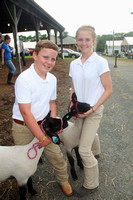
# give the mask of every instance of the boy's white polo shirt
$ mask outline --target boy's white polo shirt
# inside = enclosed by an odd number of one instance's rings
[[[31,67],[26,70],[20,74],[16,81],[15,86],[15,97],[16,95],[15,102],[13,108],[13,116],[11,116],[15,119],[23,120],[23,118],[20,112],[19,108],[18,103],[25,104],[31,103],[31,111],[37,121],[42,120],[48,113],[50,109],[50,103],[49,105],[50,100],[54,100],[56,99],[57,81],[56,77],[52,74],[51,73],[47,73],[46,79],[44,80],[37,74],[34,68],[34,66],[32,63]]]
[[[82,64],[81,59],[81,57],[71,62],[70,67],[69,76],[72,77],[73,85],[74,85],[74,89],[76,93],[78,101],[83,102],[85,102],[93,106],[95,105],[103,93],[104,91],[104,89],[101,82],[100,77],[102,74],[108,71],[110,71],[109,68],[107,60],[98,55],[94,52],[86,61],[84,64]]]

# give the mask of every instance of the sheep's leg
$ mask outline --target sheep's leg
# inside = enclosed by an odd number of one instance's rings
[[[26,194],[27,192],[26,185],[22,185],[24,186],[19,186],[19,190],[20,200],[26,200]]]
[[[32,177],[29,177],[27,184],[28,188],[28,192],[33,196],[33,195],[37,194],[36,190],[33,188]]]
[[[77,180],[78,178],[78,177],[75,170],[74,165],[74,160],[71,154],[67,152],[67,156],[71,167],[71,174],[74,180]]]
[[[39,164],[43,164],[43,160],[42,157],[40,157],[39,162]]]
[[[79,148],[80,147],[76,147],[74,148],[77,160],[77,164],[82,170],[83,168],[82,159],[81,158],[78,150]]]

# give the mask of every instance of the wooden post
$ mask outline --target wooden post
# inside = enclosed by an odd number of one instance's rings
[[[35,17],[33,17],[34,25],[35,25],[36,37],[36,42],[40,41],[39,40],[39,36],[40,22],[42,22]]]
[[[50,31],[51,29],[47,27],[48,40],[50,40]]]
[[[54,29],[55,37],[55,44],[57,44],[57,30]]]
[[[21,63],[20,58],[20,52],[18,52],[18,44],[17,39],[18,41],[17,32],[17,28],[18,22],[20,18],[22,10],[22,9],[19,10],[19,14],[18,17],[16,11],[16,7],[13,3],[13,8],[14,22],[13,30],[14,40],[16,52],[16,56],[17,66],[17,74],[20,74],[22,71]]]
[[[62,32],[60,32],[60,37],[61,49],[61,55],[62,59],[64,59],[63,50],[63,45]]]
[[[9,8],[7,4],[6,5],[6,1],[4,1],[5,4],[8,12],[12,20],[12,25],[14,40],[14,45],[16,50],[16,54],[17,68],[17,73],[20,74],[22,72],[20,58],[20,54],[18,52],[17,35],[17,27],[22,11],[22,9],[19,9],[17,13],[16,11],[17,11],[15,4],[12,4],[12,8]]]
[[[20,57],[20,53],[18,51],[18,47],[17,38],[18,40],[17,35],[17,27],[15,26],[11,27],[13,28],[13,34],[14,40],[14,44],[16,51],[16,55],[17,69],[17,74],[19,75],[22,71],[21,62]]]

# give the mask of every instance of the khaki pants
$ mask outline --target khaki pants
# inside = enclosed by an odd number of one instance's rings
[[[78,119],[74,122],[80,124],[81,127],[80,128],[81,132],[79,144],[79,152],[83,162],[84,170],[84,181],[83,186],[88,189],[92,189],[97,187],[99,184],[99,172],[97,159],[94,156],[100,153],[100,147],[98,135],[96,134],[99,127],[100,122],[103,114],[103,105],[102,105],[93,113],[87,117],[85,118],[76,118]]]
[[[57,181],[60,185],[62,185],[68,182],[67,164],[63,157],[63,155],[61,151],[59,146],[53,143],[52,143],[48,145],[44,148],[44,153],[48,160],[52,166],[54,170]],[[33,135],[30,131],[27,126],[22,125],[18,124],[13,121],[12,134],[14,139],[15,145],[25,145],[29,143],[33,140],[34,136]]]
[[[92,148],[91,149],[94,156],[100,155],[101,151],[100,143],[98,134],[96,133],[92,146]]]

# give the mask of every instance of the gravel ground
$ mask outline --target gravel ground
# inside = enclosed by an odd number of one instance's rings
[[[68,198],[62,192],[55,179],[53,170],[50,165],[47,161],[45,157],[43,156],[44,163],[41,165],[39,164],[36,172],[33,177],[34,186],[38,193],[38,195],[31,198],[30,195],[27,195],[27,200],[76,200],[80,199],[87,200],[133,200],[133,172],[133,156],[132,152],[133,124],[133,82],[133,60],[125,61],[117,61],[117,68],[114,68],[114,58],[106,58],[108,60],[111,71],[111,75],[113,83],[113,94],[109,100],[104,104],[104,115],[102,119],[100,127],[98,131],[101,143],[101,147],[102,153],[98,159],[100,176],[100,185],[98,191],[84,198],[80,198],[72,196]],[[70,82],[68,77],[69,65],[70,61],[64,60],[58,60],[55,68],[52,73],[58,77],[58,96],[57,103],[58,115],[62,117],[67,111],[69,100],[69,92]],[[15,180],[9,180],[5,186],[4,183],[0,183],[0,200],[17,200],[17,185]],[[83,182],[83,171],[76,166],[76,170],[79,178],[77,181],[73,181],[70,175],[69,180],[73,188],[80,186]],[[62,150],[66,159],[65,149],[61,147]],[[4,186],[8,187],[10,188],[3,190]],[[68,172],[70,173],[68,163]],[[12,193],[12,195],[8,194]]]

